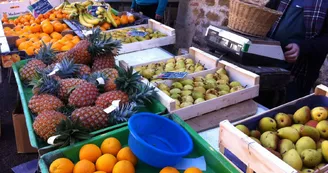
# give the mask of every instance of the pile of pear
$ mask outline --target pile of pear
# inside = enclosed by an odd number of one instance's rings
[[[250,130],[244,125],[236,125],[237,128],[260,144],[292,167],[297,170],[306,173],[310,173],[326,165],[328,161],[328,131],[327,108],[323,107],[316,107],[311,110],[307,105],[297,110],[294,114],[279,113],[273,118],[269,117],[265,117],[260,120],[256,130]]]
[[[139,72],[144,78],[146,78],[152,82],[160,81],[162,79],[156,79],[157,75],[161,74],[163,72],[181,72],[194,73],[199,72],[204,70],[204,65],[199,62],[195,63],[193,59],[188,58],[181,56],[176,56],[175,58],[171,58],[165,62],[152,63],[144,66],[139,66],[134,69]]]
[[[127,28],[115,30],[110,32],[106,32],[107,37],[108,36],[110,36],[114,39],[119,40],[124,44],[132,43],[137,42],[154,39],[164,37],[168,36],[167,35],[162,33],[159,31],[155,31],[151,28],[141,27],[137,28]],[[144,36],[129,36],[128,33],[129,32],[133,30],[137,30],[138,31],[144,32],[147,34]]]
[[[244,89],[240,82],[236,81],[229,82],[230,80],[225,69],[220,67],[214,74],[208,74],[204,76],[198,76],[192,79],[185,79],[174,81],[171,86],[166,85],[165,82],[157,84],[157,87],[166,94],[176,101],[176,109],[178,109],[186,107],[219,97],[224,95]]]

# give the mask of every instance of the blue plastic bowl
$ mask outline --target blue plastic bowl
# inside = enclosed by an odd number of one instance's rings
[[[156,114],[148,113],[139,113],[134,115],[130,118],[128,122],[128,126],[130,131],[128,142],[128,144],[134,154],[142,161],[154,167],[161,168],[168,166],[175,166],[182,158],[190,153],[193,149],[193,143],[191,138],[187,132],[179,125],[173,121],[167,118],[160,116]]]

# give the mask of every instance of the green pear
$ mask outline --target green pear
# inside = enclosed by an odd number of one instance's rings
[[[183,96],[182,98],[182,102],[188,102],[193,103],[194,101],[193,97],[191,96]]]
[[[206,85],[203,83],[205,82],[194,82],[194,86],[197,87]]]
[[[226,76],[227,73],[225,69],[223,68],[218,69],[216,72],[218,74],[225,74]]]
[[[193,80],[191,79],[183,79],[185,80],[181,80],[180,83],[185,86],[186,85],[193,85]]]
[[[280,113],[276,114],[274,119],[275,119],[277,123],[277,127],[279,128],[288,127],[286,126],[291,126],[292,122],[292,120],[287,114],[283,113]]]
[[[170,89],[166,84],[162,83],[158,84],[157,86],[160,90],[165,91],[163,90],[169,91]]]
[[[193,90],[194,87],[192,85],[186,84],[188,85],[184,85],[183,90]]]
[[[163,91],[166,95],[170,96],[170,94],[167,90],[163,90]]]
[[[211,89],[216,87],[217,85],[215,81],[214,82],[212,81],[207,81],[209,82],[206,81],[204,86],[206,90],[207,89]]]
[[[219,96],[223,96],[224,95],[229,94],[229,92],[223,90],[218,92]]]
[[[299,171],[302,169],[303,165],[302,159],[301,158],[297,151],[294,149],[292,149],[288,151],[283,155],[283,161],[287,163],[289,165],[295,169]]]
[[[242,86],[240,82],[236,81],[232,81],[229,85],[230,85],[230,87]]]
[[[175,63],[171,62],[170,62],[165,65],[165,69],[167,67],[173,67],[174,68],[175,67]]]
[[[165,67],[164,71],[166,72],[170,72],[174,70],[174,67]]]
[[[267,131],[263,133],[260,138],[261,143],[264,147],[273,149],[273,150],[277,149],[278,139],[279,141],[279,139],[275,132],[269,131]]]
[[[205,94],[213,94],[217,96],[218,94],[217,90],[213,89],[210,89],[206,90]]]
[[[245,89],[241,86],[235,86],[237,87],[232,87],[230,90],[231,93]]]
[[[184,68],[186,67],[184,62],[177,62],[175,68],[179,69]]]
[[[174,99],[178,99],[182,96],[179,94],[171,94],[170,97]]]
[[[203,98],[204,100],[205,96],[204,93],[200,92],[194,92],[193,91],[192,96],[194,99]]]
[[[224,84],[221,84],[216,87],[221,91],[225,91],[230,92],[230,87],[228,85]]]
[[[202,66],[197,66],[199,67],[195,68],[195,72],[199,72],[204,70],[204,67]]]
[[[328,141],[326,140],[322,142],[321,146],[322,154],[326,162],[328,162]]]
[[[179,100],[178,99],[174,99],[176,104],[176,107],[180,107],[180,103],[181,104]]]
[[[217,79],[217,84],[220,85],[220,84],[227,85],[228,85],[228,82],[225,80],[219,79],[218,81]]]
[[[299,132],[295,129],[291,127],[286,127],[282,128],[277,131],[277,135],[281,138],[284,139],[288,139],[295,143],[300,137]]]
[[[220,79],[228,81],[230,81],[230,80],[228,76],[224,74],[221,74],[219,75]]]
[[[179,82],[175,82],[173,83],[172,84],[173,89],[174,88],[183,89],[183,85]]]
[[[191,90],[182,90],[181,92],[181,96],[191,96],[192,92]]]
[[[281,155],[283,155],[288,151],[292,149],[295,149],[295,145],[294,144],[291,140],[287,139],[283,139],[279,141],[278,147],[278,151],[279,151]]]
[[[197,104],[205,101],[205,99],[203,98],[197,98],[194,102],[194,104]]]
[[[296,149],[299,154],[300,154],[306,149],[316,149],[316,145],[315,141],[312,138],[305,136],[303,137],[302,137],[297,141],[295,147],[296,145]]]
[[[148,68],[142,71],[142,76],[148,79],[151,79],[155,73],[154,69],[148,69]]]
[[[187,64],[194,64],[194,61],[191,59],[186,59],[185,62]]]
[[[301,172],[302,173],[314,173],[314,170],[313,169],[303,168]]]
[[[305,124],[311,119],[311,115],[310,108],[307,106],[305,106],[301,108],[296,111],[293,116],[293,119],[296,124]]]
[[[205,94],[205,100],[209,100],[217,98],[217,96],[213,94]]]
[[[322,160],[322,153],[314,149],[307,149],[303,151],[302,150],[301,157],[301,158],[303,162],[304,166],[311,168],[312,168],[320,164]]]
[[[180,94],[181,92],[182,91],[178,88],[174,88],[170,90],[170,93],[173,94]]]
[[[206,89],[204,87],[200,86],[196,87],[194,87],[193,91],[196,92],[205,93],[206,91]]]
[[[185,102],[181,103],[180,107],[182,108],[187,107],[193,105],[193,103],[189,102]]]
[[[300,132],[301,136],[307,136],[311,137],[314,141],[319,141],[320,137],[320,135],[319,131],[315,128],[310,126],[305,125],[301,127]]]
[[[260,140],[254,137],[249,137],[252,139],[256,142],[261,145],[261,144]]]
[[[323,120],[321,121],[317,124],[316,128],[319,132],[321,137],[327,139],[328,139],[328,122],[327,120]]]
[[[183,61],[183,63],[186,59],[186,58],[182,56],[179,56],[175,57],[178,63],[178,61]]]
[[[214,79],[214,75],[212,74],[206,74],[205,77],[205,79]]]
[[[259,129],[262,133],[268,131],[276,131],[277,127],[276,129],[277,126],[276,121],[273,119],[269,117],[266,117],[262,118],[259,122]]]
[[[150,64],[149,65],[148,63],[147,68],[152,69],[156,67],[156,64],[152,63]]]
[[[290,127],[292,127],[296,129],[300,134],[300,130],[303,125],[304,124],[294,124]]]
[[[260,131],[256,130],[251,130],[250,135],[250,136],[255,138],[260,139],[261,134]]]
[[[311,116],[313,120],[319,121],[326,120],[328,115],[327,115],[328,113],[326,108],[322,107],[316,107],[312,109],[311,112]]]
[[[194,77],[194,82],[201,82],[205,81],[205,78],[201,76],[196,76],[198,77]]]
[[[241,131],[248,136],[250,135],[250,131],[249,130],[245,125],[240,124],[236,126],[237,129]]]
[[[168,60],[167,59],[166,63],[175,63],[176,61],[176,59],[174,58],[172,58]]]

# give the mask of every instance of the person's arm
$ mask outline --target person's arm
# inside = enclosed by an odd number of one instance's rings
[[[311,55],[322,56],[326,56],[328,53],[327,45],[328,41],[328,33],[324,33],[319,36],[313,39],[308,40],[300,42],[299,44],[300,48],[300,54],[305,55]]]
[[[166,8],[168,1],[169,0],[159,0],[158,2],[158,6],[156,11],[156,15],[158,15],[162,17],[164,16],[164,12]]]
[[[136,6],[136,0],[132,0],[131,10],[134,10]]]

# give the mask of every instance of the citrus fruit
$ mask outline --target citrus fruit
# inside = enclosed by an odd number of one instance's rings
[[[79,160],[81,161],[77,162],[75,166],[74,165],[73,173],[91,173],[95,172],[96,168],[95,170],[95,166],[94,163],[93,163],[88,160]]]
[[[201,173],[203,172],[199,169],[195,167],[191,167],[187,169],[183,172],[186,173]]]
[[[176,168],[172,167],[166,167],[162,169],[159,173],[179,173],[179,172]]]
[[[101,150],[103,154],[107,153],[116,156],[120,149],[121,149],[121,145],[120,141],[113,137],[111,137],[106,139],[102,142],[101,146]]]
[[[45,23],[43,24],[42,25],[42,31],[45,33],[49,34],[53,32],[54,30],[54,29],[51,23]]]
[[[95,171],[97,172],[93,172],[96,173],[107,173],[104,171]]]
[[[117,162],[114,167],[113,170],[113,172],[111,173],[135,173],[135,169],[132,163],[128,161],[124,160]]]
[[[101,151],[97,145],[93,144],[87,144],[85,145],[81,148],[79,152],[79,156],[80,160],[81,160],[85,159],[90,161],[94,163],[95,163],[97,159],[101,156]]]
[[[137,158],[133,153],[129,147],[125,147],[123,148],[118,152],[117,157],[117,158],[119,161],[124,160],[130,161],[133,165],[136,165],[137,163]]]
[[[96,164],[96,170],[99,171],[112,172],[114,166],[117,162],[117,160],[114,155],[109,154],[105,154],[101,156],[97,159]]]
[[[64,26],[60,23],[54,23],[53,26],[55,31],[60,33],[61,32],[64,30]]]
[[[66,158],[59,158],[52,162],[49,168],[49,172],[52,173],[69,173],[73,172],[74,165],[72,161]]]
[[[58,40],[62,38],[62,35],[59,33],[55,31],[56,32],[53,32],[49,35],[54,39],[58,39]]]

